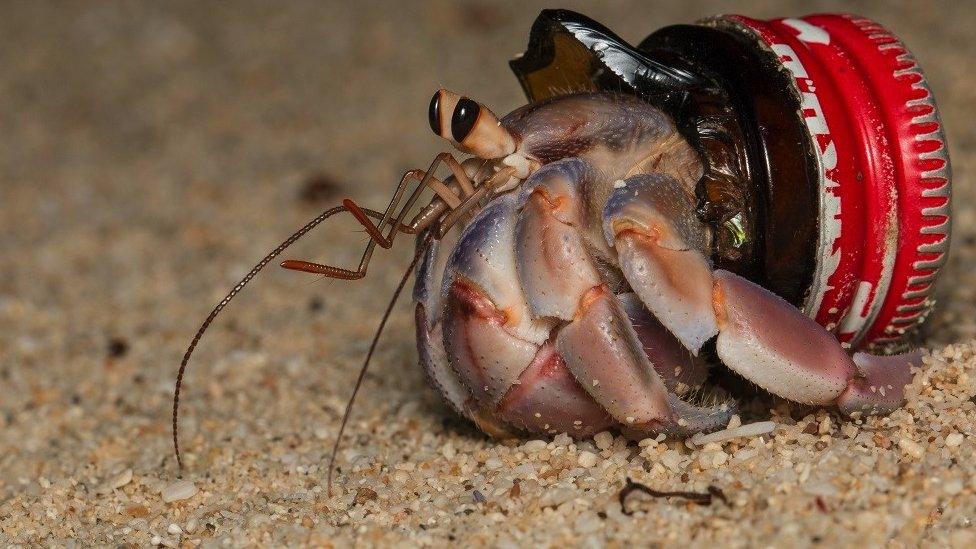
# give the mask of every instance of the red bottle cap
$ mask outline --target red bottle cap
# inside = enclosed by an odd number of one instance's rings
[[[784,69],[792,73],[812,142],[819,145],[820,198],[818,255],[815,275],[803,309],[820,323],[836,332],[841,341],[853,347],[893,344],[925,318],[933,304],[929,294],[947,254],[950,228],[950,168],[946,143],[934,98],[914,57],[897,37],[876,22],[854,15],[829,14],[762,21],[734,15],[718,18],[752,34],[775,53]]]

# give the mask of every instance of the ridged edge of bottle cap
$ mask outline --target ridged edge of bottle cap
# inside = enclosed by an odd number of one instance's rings
[[[834,332],[843,343],[856,347],[896,344],[923,320],[933,306],[930,293],[948,252],[950,226],[950,167],[946,143],[934,98],[915,58],[896,36],[874,21],[854,15],[825,14],[763,21],[732,15],[720,19],[746,28],[777,55],[785,70],[792,72],[812,141],[819,146],[818,167],[821,175],[820,234],[816,273],[805,303],[805,311]]]

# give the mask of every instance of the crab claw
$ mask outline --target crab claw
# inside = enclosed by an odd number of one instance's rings
[[[726,271],[715,271],[714,305],[721,329],[717,342],[718,356],[733,370],[769,391],[794,401],[820,405],[836,404],[845,415],[855,412],[888,413],[898,408],[904,401],[904,388],[912,379],[911,368],[920,364],[921,355],[917,353],[893,356],[876,356],[861,352],[849,357],[834,337],[821,326],[785,301],[762,287]]]
[[[814,321],[801,313],[789,303],[761,287],[727,271],[718,270],[714,273],[715,283],[713,301],[721,332],[716,343],[718,354],[725,364],[741,375],[768,391],[793,401],[817,405],[830,405],[844,392],[855,371],[854,363],[832,335]]]
[[[604,231],[607,241],[616,248],[621,268],[626,278],[647,308],[696,356],[701,346],[718,332],[710,302],[712,283],[710,264],[702,252],[704,228],[694,215],[694,200],[675,179],[661,174],[632,176],[612,193],[603,210]]]
[[[548,317],[567,320],[572,319],[582,295],[600,282],[601,278],[580,230],[581,222],[582,199],[579,194],[580,181],[588,181],[592,171],[584,161],[574,159],[555,162],[540,169],[525,183],[520,202],[521,209],[516,227],[517,272],[532,314],[537,317]]]
[[[838,398],[837,403],[841,411],[847,415],[859,412],[870,414],[888,414],[900,407],[905,400],[904,389],[913,379],[911,369],[921,365],[922,354],[918,352],[888,356],[878,356],[860,352],[853,355],[853,360],[857,368],[858,374],[851,382],[845,392]]]
[[[560,330],[556,339],[556,347],[569,369],[585,390],[629,431],[687,433],[704,431],[726,425],[734,411],[730,405],[700,408],[687,403],[668,391],[660,377],[651,365],[631,324],[620,304],[605,286],[600,285],[590,290],[582,300],[574,320]]]
[[[464,230],[456,247],[447,262],[442,292],[443,308],[442,318],[444,347],[453,369],[481,408],[493,410],[533,360],[540,345],[549,338],[549,323],[535,321],[530,314],[516,274],[514,247],[515,206],[513,197],[502,197],[480,212]]]
[[[540,348],[532,362],[520,375],[517,383],[510,388],[498,407],[498,416],[507,422],[529,432],[553,434],[563,432],[579,437],[587,437],[612,426],[615,422],[600,405],[591,398],[573,376],[551,342],[547,342]]]
[[[694,216],[694,201],[672,178],[660,175],[636,175],[614,190],[603,211],[605,236],[617,249],[622,272],[643,303],[688,349],[695,353],[706,340],[717,334],[716,349],[723,362],[732,370],[770,392],[793,401],[816,405],[836,404],[847,413],[860,410],[884,412],[897,408],[902,403],[904,386],[909,382],[912,359],[883,357],[860,354],[853,360],[831,333],[777,295],[729,271],[713,271],[701,249],[703,229]]]

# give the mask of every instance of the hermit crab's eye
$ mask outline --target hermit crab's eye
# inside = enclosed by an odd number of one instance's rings
[[[454,140],[459,143],[463,142],[474,127],[479,117],[481,109],[480,105],[476,102],[466,97],[462,97],[456,105],[452,116],[451,125],[451,130]]]
[[[445,89],[439,89],[432,98],[429,107],[428,115],[431,128],[437,135],[452,142],[457,149],[484,159],[501,158],[514,152],[516,148],[515,138],[500,123],[498,119],[489,108],[471,99]]]
[[[429,123],[432,130],[435,134],[440,134],[440,102],[442,91],[438,90],[433,96],[430,103],[428,117],[429,115]]]

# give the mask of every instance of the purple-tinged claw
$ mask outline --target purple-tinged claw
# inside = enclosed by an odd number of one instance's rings
[[[556,338],[556,347],[570,371],[584,389],[614,417],[626,429],[648,432],[672,432],[682,430],[693,425],[719,426],[728,420],[727,414],[710,408],[698,408],[679,399],[668,392],[661,379],[649,362],[624,310],[605,286],[597,286],[585,295],[575,319],[560,330]]]
[[[603,232],[608,243],[612,246],[619,232],[629,229],[642,233],[656,235],[658,245],[673,250],[693,249],[702,251],[705,247],[705,229],[696,212],[695,198],[678,180],[663,174],[641,174],[629,178],[612,192],[603,209]]]
[[[854,354],[853,358],[858,374],[851,382],[847,389],[837,400],[837,404],[843,414],[850,415],[855,412],[861,412],[867,414],[888,414],[899,408],[904,402],[904,388],[913,380],[912,368],[920,367],[922,355],[918,352],[889,356],[878,356],[859,352]]]
[[[603,210],[603,225],[606,240],[617,249],[619,266],[630,285],[653,315],[695,355],[704,343],[718,332],[711,306],[711,267],[703,252],[705,240],[705,229],[695,213],[694,198],[673,178],[659,174],[645,174],[629,178],[613,191]]]
[[[568,320],[572,318],[581,297],[587,290],[600,283],[600,275],[592,260],[584,238],[580,231],[580,198],[576,193],[577,181],[586,165],[578,160],[557,162],[541,168],[526,183],[521,202],[521,209],[516,227],[516,241],[517,271],[533,316]]]
[[[671,416],[666,397],[667,392],[661,380],[649,363],[625,314],[605,287],[597,286],[585,295],[575,319],[559,331],[556,338],[556,347],[569,369],[587,392],[603,405],[612,416],[624,424],[642,424],[654,422]]]
[[[726,401],[713,405],[700,407],[686,402],[676,395],[669,393],[667,399],[677,420],[661,424],[657,423],[646,425],[626,425],[621,427],[622,433],[628,438],[635,440],[642,439],[650,433],[662,433],[678,437],[687,437],[699,433],[704,433],[717,430],[727,426],[731,418],[738,411],[734,401]]]
[[[727,366],[742,376],[770,392],[796,402],[819,405],[830,405],[844,392],[855,373],[854,363],[834,337],[821,326],[781,298],[765,289],[730,272],[717,270],[715,274],[714,306],[720,329],[717,344],[718,355]]]
[[[452,409],[460,415],[473,421],[480,430],[496,438],[504,438],[517,435],[517,431],[497,417],[490,408],[486,409],[478,404],[469,394],[461,380],[448,361],[443,345],[442,324],[437,322],[429,330],[424,304],[418,303],[416,307],[416,319],[418,350],[421,364],[429,380]]]
[[[455,372],[451,368],[444,349],[440,322],[429,328],[425,307],[423,303],[417,303],[415,311],[415,322],[417,333],[417,344],[420,363],[428,379],[438,392],[455,412],[465,417],[470,417],[466,404],[470,396]]]
[[[668,401],[676,415],[679,419],[672,424],[665,426],[664,432],[670,434],[683,437],[693,435],[698,433],[712,431],[727,426],[732,417],[736,412],[736,406],[734,402],[730,401],[721,402],[717,404],[706,406],[697,406],[689,403],[672,394],[668,394]]]
[[[413,295],[414,301],[424,305],[426,319],[429,327],[438,322],[441,314],[442,304],[442,288],[446,265],[457,243],[460,234],[460,230],[451,230],[441,240],[432,240],[424,252],[418,265]]]
[[[551,343],[547,342],[539,350],[531,364],[520,376],[518,384],[512,386],[498,407],[498,416],[509,423],[530,432],[550,434],[566,432],[578,437],[588,437],[613,425],[615,421],[596,403],[571,374]]]
[[[518,276],[515,254],[516,205],[514,196],[508,195],[495,200],[481,211],[465,229],[447,263],[447,273],[442,284],[444,295],[449,293],[456,278],[463,277],[476,286],[504,316],[503,320],[504,328],[517,338],[540,345],[548,339],[552,323],[546,319],[537,319],[532,316]]]
[[[465,278],[457,277],[449,288],[442,321],[444,346],[455,372],[481,408],[494,410],[510,387],[517,382],[519,375],[532,361],[539,346],[517,338],[505,329],[506,317],[478,287]]]
[[[718,329],[711,304],[712,279],[711,270],[704,256],[696,250],[677,251],[659,246],[652,236],[628,230],[616,236],[616,245],[621,269],[634,290],[653,315],[688,349],[696,356],[702,345],[717,333]]]

